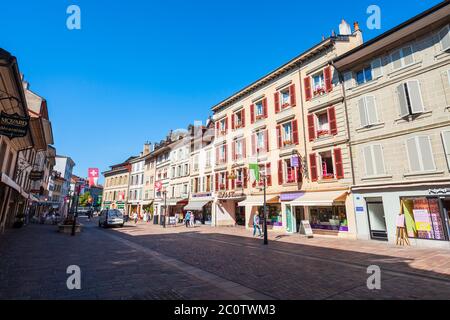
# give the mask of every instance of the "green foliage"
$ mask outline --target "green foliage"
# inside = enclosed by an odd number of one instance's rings
[[[85,193],[79,197],[79,206],[85,207],[90,205],[89,200],[91,196],[90,192],[87,192]]]

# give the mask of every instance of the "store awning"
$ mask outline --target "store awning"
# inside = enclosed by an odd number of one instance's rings
[[[292,206],[332,206],[334,202],[339,201],[345,201],[347,195],[347,191],[327,191],[323,192],[305,192],[305,194],[298,198],[288,203]]]
[[[142,204],[144,206],[151,206],[152,205],[154,201],[143,201]]]
[[[202,201],[189,201],[189,202],[184,208],[184,210],[200,211],[204,209],[202,208],[209,203],[210,202],[212,202],[209,200],[206,200]]]
[[[264,196],[262,195],[257,195],[253,196],[249,196],[243,201],[238,203],[238,206],[243,207],[248,205],[255,206],[263,206],[264,204]],[[266,203],[268,204],[272,204],[279,203],[279,196],[275,196],[275,198],[272,194],[271,196],[266,196]]]
[[[8,176],[4,173],[2,173],[1,178],[1,182],[5,184],[15,190],[20,193],[21,191],[21,187]]]

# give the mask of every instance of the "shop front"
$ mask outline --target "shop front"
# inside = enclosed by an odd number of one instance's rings
[[[442,189],[414,190],[414,189],[400,191],[382,192],[377,193],[373,192],[361,193],[355,194],[355,212],[358,229],[358,237],[363,239],[380,240],[385,240],[395,244],[398,224],[398,215],[404,215],[404,226],[408,236],[412,245],[427,247],[439,247],[450,248],[450,188],[444,188]]]
[[[267,195],[266,198],[267,217],[267,222],[268,230],[275,230],[280,231],[285,230],[285,225],[283,222],[283,218],[280,200],[280,197],[277,195]],[[245,200],[238,203],[239,207],[245,208],[246,215],[245,220],[245,225],[248,229],[253,227],[253,217],[257,214],[262,218],[264,215],[264,195],[250,195]]]
[[[194,215],[196,221],[202,224],[207,225],[212,225],[212,208],[213,196],[208,197],[194,197],[189,200],[188,204],[184,207],[184,211],[191,211]]]
[[[217,196],[216,200],[213,205],[215,207],[212,214],[212,221],[215,226],[241,226],[245,225],[246,210],[238,205],[238,203],[246,199],[246,194],[239,192],[220,192]]]
[[[300,232],[301,221],[306,219],[305,218],[304,208],[299,206],[293,207],[288,203],[304,195],[304,192],[292,192],[290,193],[281,193],[280,200],[282,205],[282,209],[284,208],[285,215],[286,219],[286,231],[289,233],[296,233]]]
[[[341,191],[306,192],[298,198],[290,202],[286,211],[290,213],[290,217],[295,215],[295,226],[292,222],[290,228],[291,232],[299,232],[300,221],[296,219],[308,220],[315,234],[320,234],[347,237],[354,233],[349,229],[349,221],[347,212],[352,212],[348,208],[352,209],[352,205],[347,191],[339,190]]]

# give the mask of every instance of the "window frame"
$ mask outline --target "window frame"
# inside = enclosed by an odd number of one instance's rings
[[[434,169],[430,170],[424,170],[422,151],[420,148],[419,138],[421,137],[425,137],[429,140],[428,141],[431,151],[433,151],[431,139],[431,137],[427,135],[419,135],[406,139],[405,143],[406,147],[408,162],[409,168],[409,172],[412,174],[419,173],[417,174],[424,173],[429,173],[436,172],[437,168],[436,163],[433,152],[430,153],[431,156],[433,161]],[[415,145],[416,149],[418,152],[418,157],[420,169],[419,171],[413,171],[411,167],[411,157],[408,146],[408,141],[412,140],[413,138],[415,141]]]
[[[411,44],[409,45],[403,46],[402,48],[395,50],[390,54],[390,58],[392,63],[392,69],[395,70],[399,70],[406,67],[411,65],[415,63],[415,58],[413,45]],[[409,48],[411,49],[411,53],[412,61],[410,64],[406,64],[405,62],[405,58],[404,51],[405,48]],[[397,68],[394,67],[394,63],[393,56],[396,52],[399,52],[400,54],[400,58],[401,66]]]
[[[385,175],[387,174],[386,164],[384,156],[384,150],[382,145],[380,144],[372,144],[363,147],[362,152],[364,161],[365,173],[365,177],[375,177]],[[375,156],[375,147],[379,145],[381,152],[381,156],[383,172],[378,172],[377,169],[376,161]],[[366,158],[366,154],[364,151],[368,148],[370,149],[370,153],[372,165],[374,172],[372,175],[368,174],[368,170],[367,163],[368,159]]]

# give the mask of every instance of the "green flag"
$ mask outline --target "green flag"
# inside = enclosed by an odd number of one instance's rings
[[[250,176],[250,182],[253,183],[256,181],[259,182],[260,178],[259,165],[256,163],[252,163],[254,164],[249,164]]]

